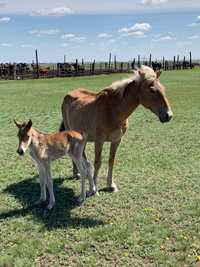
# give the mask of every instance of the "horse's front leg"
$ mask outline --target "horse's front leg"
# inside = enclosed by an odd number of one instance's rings
[[[96,189],[97,187],[97,178],[99,171],[99,170],[101,166],[101,158],[103,146],[103,143],[101,142],[95,142],[95,153],[94,168],[94,178],[93,178]]]
[[[112,142],[110,146],[110,147],[109,164],[107,178],[107,187],[108,191],[113,192],[117,192],[118,190],[117,186],[116,185],[113,181],[113,176],[112,178],[113,170],[114,162],[117,149],[121,141],[121,138],[120,140],[116,142]]]

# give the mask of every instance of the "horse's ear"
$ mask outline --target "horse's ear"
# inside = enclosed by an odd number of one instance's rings
[[[138,72],[138,73],[143,80],[145,78],[145,74],[143,70],[139,69]]]
[[[156,76],[158,80],[160,76],[161,76],[162,72],[161,70],[156,70]]]
[[[31,128],[32,124],[32,120],[29,120],[26,126],[26,130],[29,130]]]
[[[18,129],[19,128],[21,127],[21,124],[17,121],[14,119],[14,122]]]

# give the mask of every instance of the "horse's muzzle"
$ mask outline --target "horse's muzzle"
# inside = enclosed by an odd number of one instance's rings
[[[25,155],[24,154],[24,151],[22,149],[18,148],[17,151],[17,153],[21,156]]]
[[[159,118],[161,123],[162,122],[163,123],[168,122],[172,119],[173,115],[172,111],[170,110],[166,111],[163,111],[159,113]]]

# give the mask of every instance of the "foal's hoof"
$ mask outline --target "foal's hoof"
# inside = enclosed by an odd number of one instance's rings
[[[79,204],[81,204],[85,201],[86,197],[80,196],[79,196],[78,200],[77,200]]]
[[[99,195],[98,192],[99,191],[94,190],[96,191],[88,191],[86,192],[86,196],[87,198],[95,195]]]
[[[80,180],[81,176],[80,173],[74,173],[73,176],[75,179]]]
[[[40,199],[38,199],[35,203],[36,206],[43,205],[45,204],[46,200]]]
[[[55,204],[50,204],[50,202],[47,206],[47,210],[49,210],[49,211],[53,209],[54,205]]]

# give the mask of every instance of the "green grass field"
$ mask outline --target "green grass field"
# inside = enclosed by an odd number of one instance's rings
[[[0,81],[0,88],[0,233],[0,267],[28,267],[91,266],[157,266],[170,267],[194,266],[200,257],[200,80],[200,70],[164,72],[161,78],[163,83],[167,88],[167,92],[174,114],[174,118],[169,124],[161,124],[155,115],[141,107],[136,110],[129,120],[129,129],[122,142],[118,151],[114,172],[114,177],[119,189],[118,193],[112,193],[100,192],[99,196],[88,198],[81,207],[77,205],[77,198],[80,192],[80,182],[71,178],[72,171],[70,159],[62,159],[53,163],[52,168],[56,201],[56,206],[52,212],[48,212],[41,208],[32,206],[39,196],[38,172],[28,154],[22,160],[18,157],[16,151],[18,143],[17,136],[17,131],[13,122],[14,118],[22,121],[31,118],[36,127],[44,131],[57,131],[61,117],[60,106],[66,92],[77,87],[86,87],[95,90],[99,90],[114,81],[128,75],[122,74],[76,78],[53,79],[18,81]],[[98,182],[99,189],[103,188],[106,183],[108,148],[107,143],[104,148],[103,162]],[[89,144],[87,151],[90,160],[93,160],[93,145]]]

